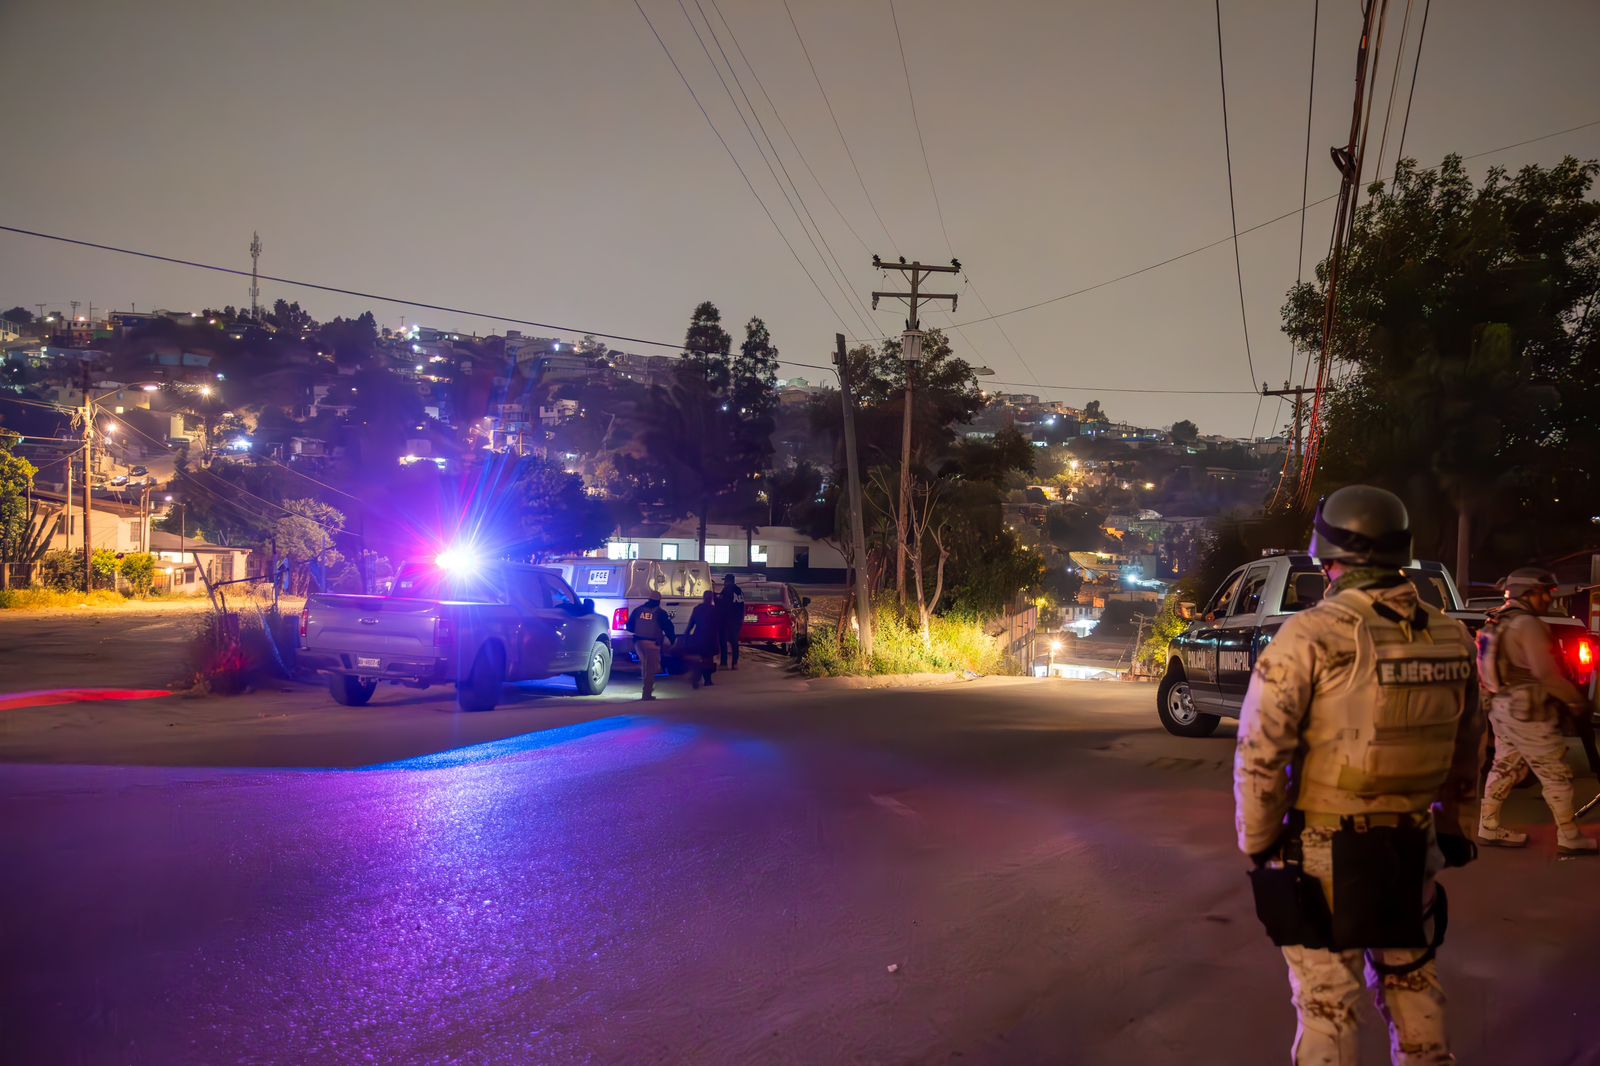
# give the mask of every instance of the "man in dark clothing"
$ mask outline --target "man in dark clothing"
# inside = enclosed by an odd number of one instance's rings
[[[745,606],[743,592],[732,573],[724,577],[724,587],[716,597],[720,628],[719,652],[721,667],[737,670],[740,652],[739,640],[743,623]]]
[[[685,658],[689,665],[693,688],[713,685],[712,674],[716,666],[717,651],[721,643],[720,609],[714,592],[707,590],[704,594],[702,602],[694,608],[685,631],[683,643]]]
[[[630,613],[626,626],[627,630],[634,635],[635,649],[640,660],[644,700],[655,700],[653,690],[656,677],[661,673],[662,646],[676,639],[671,617],[661,607],[659,596],[652,595],[643,605]]]

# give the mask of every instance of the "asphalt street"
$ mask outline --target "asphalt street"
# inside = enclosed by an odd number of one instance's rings
[[[636,679],[584,701],[564,681],[521,687],[494,713],[460,716],[440,693],[385,689],[369,709],[336,708],[316,689],[291,686],[225,701],[163,695],[50,702],[40,685],[0,684],[0,842],[8,871],[0,880],[0,1048],[15,1063],[923,1063],[927,1062],[1246,1063],[1284,1061],[1293,1027],[1281,961],[1257,927],[1232,837],[1230,728],[1208,741],[1180,741],[1159,731],[1150,686],[1019,678],[872,691],[795,679],[772,657],[756,656],[704,693],[673,679],[657,703],[638,702]],[[1600,1062],[1592,1026],[1600,925],[1592,916],[1599,863],[1558,862],[1534,795],[1513,802],[1513,820],[1535,823],[1535,844],[1450,873],[1453,919],[1443,964],[1461,1061],[1528,1064]]]

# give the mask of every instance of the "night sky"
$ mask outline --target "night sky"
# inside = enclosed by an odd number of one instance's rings
[[[0,124],[7,148],[0,176],[0,223],[244,268],[252,229],[261,232],[264,273],[674,343],[697,300],[715,300],[737,338],[748,315],[765,316],[786,358],[823,363],[841,324],[780,241],[631,1],[414,3],[8,1],[0,6]],[[709,15],[855,295],[899,284],[872,271],[870,253],[964,263],[970,275],[955,322],[995,313],[1084,287],[1228,235],[1230,223],[1212,3],[896,0],[921,125],[951,244],[942,235],[910,110],[888,0],[789,0],[891,240],[870,211],[779,0],[717,0],[733,33],[854,237],[793,152],[710,0],[684,0],[702,35]],[[1247,433],[1257,406],[1255,397],[1116,394],[1106,388],[1250,389],[1230,246],[1225,244],[1137,278],[1001,320],[1025,367],[994,323],[967,325],[956,348],[1007,386],[1082,403],[1098,396],[1111,416],[1155,425],[1192,417],[1205,432]],[[1600,3],[1439,0],[1431,10],[1405,149],[1428,164],[1450,151],[1472,153],[1600,119]],[[1223,3],[1235,190],[1241,229],[1299,207],[1312,13],[1311,0]],[[0,233],[0,303],[187,309],[248,303],[247,281]],[[674,0],[644,0],[644,7],[768,206],[854,335],[867,334],[802,234]],[[1290,359],[1277,312],[1296,273],[1298,225],[1293,217],[1240,239],[1256,380],[1282,381]],[[1310,199],[1338,188],[1326,148],[1346,139],[1360,10],[1355,0],[1321,3]],[[379,318],[498,333],[504,325],[264,284],[263,299],[296,298],[320,319],[372,308]],[[1600,125],[1472,162],[1472,169],[1600,156]],[[1391,0],[1372,140],[1377,141],[1406,3]],[[1384,170],[1391,167],[1424,0],[1414,2]],[[1306,271],[1328,245],[1330,204],[1309,214]],[[898,331],[901,314],[888,304],[868,318],[875,330]]]

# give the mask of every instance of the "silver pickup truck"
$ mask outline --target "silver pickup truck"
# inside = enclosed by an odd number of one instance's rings
[[[494,709],[504,683],[570,674],[582,695],[599,695],[610,681],[612,658],[608,621],[595,612],[593,600],[580,601],[557,570],[495,561],[471,566],[421,562],[404,564],[395,575],[390,595],[313,594],[300,617],[300,659],[326,677],[334,701],[355,707],[369,702],[380,680],[422,689],[433,684],[455,684],[459,708],[468,712]]]

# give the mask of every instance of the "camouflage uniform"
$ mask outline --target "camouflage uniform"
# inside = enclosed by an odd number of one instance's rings
[[[1237,841],[1247,856],[1269,854],[1282,835],[1290,808],[1304,812],[1308,823],[1300,835],[1305,872],[1319,879],[1331,908],[1335,908],[1331,847],[1337,822],[1343,816],[1426,820],[1429,806],[1438,799],[1444,824],[1454,828],[1458,805],[1475,794],[1480,717],[1468,696],[1474,647],[1464,626],[1419,601],[1414,586],[1383,575],[1365,587],[1347,588],[1288,621],[1260,656],[1242,708],[1234,770]],[[1389,1025],[1393,1063],[1452,1063],[1444,1028],[1444,997],[1433,960],[1404,975],[1379,975],[1367,962],[1397,965],[1418,960],[1422,951],[1393,949],[1334,951],[1287,945],[1284,949],[1298,1022],[1293,1061],[1338,1066],[1356,1062],[1356,1009],[1364,977]],[[1443,857],[1430,845],[1425,894],[1429,898]]]
[[[1561,671],[1553,650],[1553,639],[1546,624],[1525,604],[1513,598],[1498,613],[1495,657],[1501,684],[1490,700],[1489,715],[1496,736],[1496,757],[1487,780],[1479,825],[1479,836],[1489,842],[1518,844],[1527,842],[1525,834],[1500,828],[1500,809],[1529,766],[1541,783],[1545,800],[1557,823],[1558,839],[1566,850],[1576,850],[1582,846],[1574,815],[1573,772],[1566,762],[1567,742],[1561,731],[1562,705],[1587,713],[1585,698]]]

